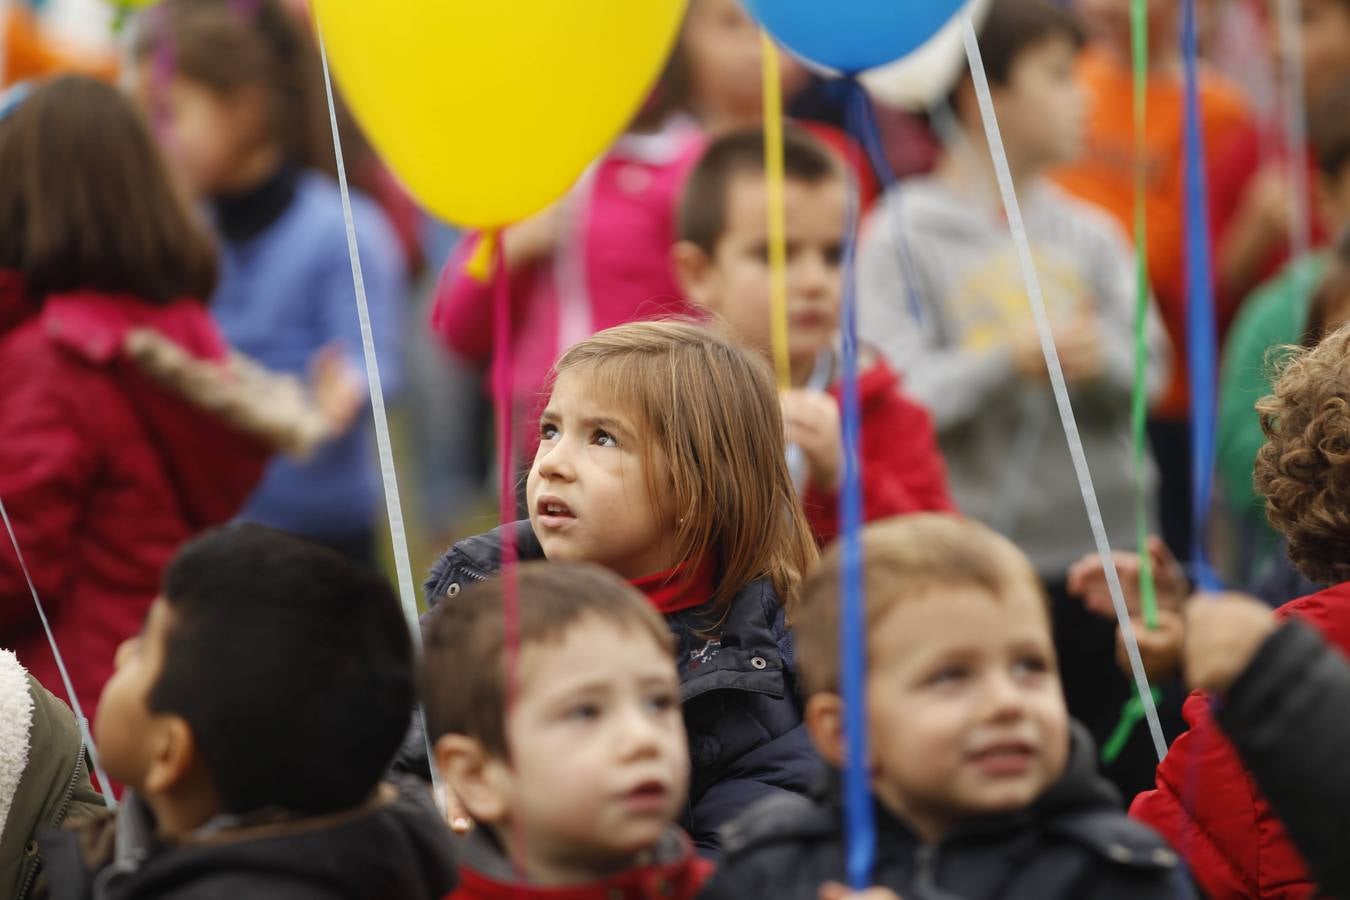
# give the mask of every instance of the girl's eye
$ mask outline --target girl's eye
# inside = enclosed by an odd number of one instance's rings
[[[601,430],[597,430],[594,439],[594,443],[606,447],[617,447],[619,442],[608,432]]]
[[[540,436],[542,441],[550,441],[556,439],[558,435],[558,427],[552,424],[541,424],[540,429]]]
[[[675,709],[680,705],[674,693],[663,692],[651,696],[648,701],[653,710],[660,712],[666,712]]]
[[[593,703],[582,703],[571,708],[565,713],[565,718],[570,721],[577,722],[588,722],[599,718],[601,712],[600,705]]]

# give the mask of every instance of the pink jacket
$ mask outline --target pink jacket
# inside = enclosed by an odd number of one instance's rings
[[[675,234],[675,216],[684,180],[704,149],[705,137],[689,120],[676,120],[653,135],[626,135],[586,174],[563,202],[573,227],[549,262],[510,273],[517,414],[532,414],[552,363],[564,348],[603,329],[630,321],[696,313],[680,294],[669,257]],[[432,327],[454,354],[483,366],[493,357],[492,288],[464,271],[479,240],[476,234],[465,240],[443,269],[432,312]]]

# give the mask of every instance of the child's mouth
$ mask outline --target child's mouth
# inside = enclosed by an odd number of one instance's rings
[[[662,782],[651,780],[639,784],[624,795],[624,802],[630,811],[641,813],[665,812],[668,805],[669,790]]]
[[[972,754],[969,758],[984,774],[995,776],[1011,776],[1023,774],[1031,768],[1036,756],[1035,748],[1031,744],[1020,741],[1008,741],[990,745]]]
[[[539,523],[545,528],[554,529],[562,527],[576,520],[576,516],[566,504],[554,497],[546,495],[538,498],[536,502],[536,511]]]

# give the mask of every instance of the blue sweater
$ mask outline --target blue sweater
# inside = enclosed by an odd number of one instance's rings
[[[296,178],[294,194],[271,222],[255,235],[240,239],[222,238],[220,250],[221,277],[211,310],[232,347],[274,370],[306,377],[308,363],[318,348],[339,340],[360,372],[366,371],[338,184],[320,173],[304,172]],[[349,432],[329,442],[303,463],[280,457],[273,460],[239,517],[317,539],[354,537],[373,528],[379,494],[378,464],[373,450],[371,416],[363,415]],[[377,207],[362,197],[352,197],[358,246],[386,400],[398,390],[401,379],[401,310],[406,284],[399,248],[390,227]]]

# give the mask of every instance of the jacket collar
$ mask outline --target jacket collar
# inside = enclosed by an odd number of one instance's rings
[[[638,866],[597,882],[565,887],[545,887],[521,882],[498,842],[484,829],[477,829],[457,842],[460,864],[461,890],[470,897],[488,900],[516,900],[523,897],[544,900],[589,900],[594,897],[610,900],[640,900],[651,897],[692,897],[711,869],[710,864],[696,856],[689,838],[677,828],[671,828],[654,849],[649,860]]]
[[[791,671],[793,650],[782,607],[770,582],[762,578],[741,589],[720,621],[706,606],[687,609],[666,617],[679,642],[677,658],[684,702],[712,690],[727,689],[745,690],[781,698],[795,681]],[[543,560],[543,551],[527,519],[459,542],[434,565],[424,585],[428,607],[474,583],[493,577],[500,568],[502,536],[506,527],[514,528],[519,561]]]

